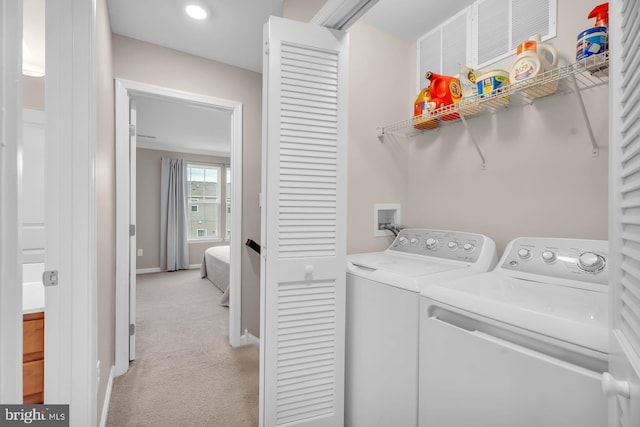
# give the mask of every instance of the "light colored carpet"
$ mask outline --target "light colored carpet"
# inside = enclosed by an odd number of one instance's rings
[[[137,281],[137,305],[136,360],[131,362],[129,372],[115,379],[110,405],[107,425],[112,427],[127,426],[188,426],[253,427],[258,425],[259,354],[255,347],[249,346],[234,349],[228,345],[228,308],[217,305],[222,293],[210,282],[200,278],[198,270],[185,270],[176,272],[139,275]]]

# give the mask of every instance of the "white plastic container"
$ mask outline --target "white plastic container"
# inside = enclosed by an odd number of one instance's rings
[[[557,90],[558,84],[557,79],[548,83],[543,82],[548,76],[541,77],[544,73],[556,68],[558,63],[558,53],[552,46],[542,43],[539,34],[533,36],[527,41],[520,44],[517,49],[517,58],[509,74],[509,78],[512,85],[533,78],[538,78],[540,84],[523,91],[526,96],[531,99],[548,95],[553,93]]]

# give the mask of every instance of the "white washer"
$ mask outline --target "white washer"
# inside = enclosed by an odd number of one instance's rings
[[[345,426],[416,427],[418,420],[418,359],[420,291],[429,284],[487,271],[495,265],[497,258],[494,241],[484,235],[463,232],[421,229],[406,229],[401,231],[389,248],[382,252],[349,255],[347,268],[346,333]]]
[[[601,373],[606,371],[608,350],[608,292],[607,241],[566,239],[519,238],[509,244],[497,267],[490,272],[429,287],[422,292],[420,342],[419,426],[424,427],[541,427],[601,427],[607,425],[607,401],[601,390]]]

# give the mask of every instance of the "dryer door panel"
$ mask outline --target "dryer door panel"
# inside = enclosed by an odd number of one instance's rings
[[[442,321],[434,317],[422,319],[420,334],[420,351],[419,418],[421,427],[514,427],[564,427],[568,426],[601,427],[607,424],[607,402],[600,388],[600,374],[571,364],[477,331],[468,331]]]

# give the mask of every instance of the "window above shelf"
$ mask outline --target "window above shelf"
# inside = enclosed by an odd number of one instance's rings
[[[420,117],[414,117],[377,128],[378,136],[381,140],[386,135],[395,135],[407,137],[416,136],[424,132],[480,115],[494,112],[509,106],[528,105],[532,103],[537,99],[549,96],[566,94],[602,85],[608,83],[609,52],[605,52],[574,63],[548,71],[538,76],[505,86],[487,95],[475,95],[465,99],[458,103],[445,106]]]

